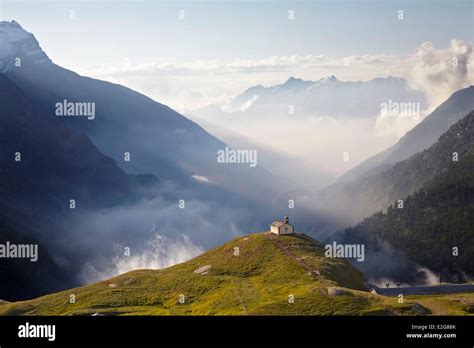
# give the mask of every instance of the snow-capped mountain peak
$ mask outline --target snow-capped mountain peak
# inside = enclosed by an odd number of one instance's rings
[[[26,61],[33,64],[43,64],[51,61],[41,48],[34,35],[23,29],[16,21],[12,20],[11,22],[5,21],[0,21],[0,72],[4,72],[16,67],[20,67]]]
[[[319,81],[319,85],[327,85],[332,83],[339,82],[339,80],[333,75],[330,76],[325,78],[320,79]]]

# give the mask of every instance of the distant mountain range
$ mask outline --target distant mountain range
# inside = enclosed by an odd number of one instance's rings
[[[314,116],[319,117],[329,116],[333,118],[363,118],[379,116],[381,109],[381,104],[389,101],[409,103],[419,103],[420,109],[425,109],[427,104],[423,93],[412,89],[404,79],[395,77],[377,78],[367,81],[339,81],[334,75],[315,81],[307,81],[293,77],[291,77],[283,84],[267,87],[260,85],[251,87],[241,94],[232,99],[228,104],[223,107],[224,111],[232,113],[240,113],[272,118],[276,114],[292,114],[296,117]]]
[[[315,81],[308,81],[291,77],[285,83],[267,87],[260,85],[251,87],[222,106],[210,105],[191,113],[194,119],[222,139],[238,144],[252,144],[260,149],[262,161],[271,172],[288,178],[301,185],[291,185],[296,189],[305,189],[301,184],[305,175],[309,175],[315,179],[307,183],[306,190],[317,191],[331,183],[344,171],[350,168],[350,161],[346,164],[340,160],[344,151],[351,150],[351,161],[358,163],[377,152],[382,150],[399,139],[399,134],[417,123],[416,119],[421,119],[427,107],[426,99],[423,93],[411,88],[406,80],[394,77],[378,78],[366,81],[340,81],[334,75]],[[411,114],[399,110],[402,117],[385,116],[392,111],[388,106],[408,106],[411,110]],[[290,164],[285,168],[277,164],[282,161]],[[392,125],[392,120],[403,119],[399,124]],[[282,141],[270,141],[279,137]]]

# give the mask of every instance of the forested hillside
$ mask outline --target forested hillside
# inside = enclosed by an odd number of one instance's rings
[[[380,238],[388,241],[396,248],[403,251],[416,262],[442,274],[443,280],[461,280],[466,276],[474,276],[474,261],[472,257],[474,250],[474,112],[471,113],[449,129],[434,146],[396,165],[390,173],[394,185],[406,185],[405,190],[409,191],[415,188],[418,183],[425,181],[422,188],[404,198],[403,202],[395,201],[385,212],[381,211],[364,220],[355,227],[346,229],[343,233],[347,239],[362,239],[374,242]],[[428,170],[433,171],[433,178],[425,179],[429,174]],[[404,176],[395,176],[397,167]],[[458,161],[452,160],[457,152]]]

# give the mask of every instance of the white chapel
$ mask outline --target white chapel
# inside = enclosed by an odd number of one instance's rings
[[[278,220],[274,222],[270,225],[270,232],[274,234],[279,235],[294,234],[294,228],[293,226],[289,224],[289,219],[286,215],[283,221]]]

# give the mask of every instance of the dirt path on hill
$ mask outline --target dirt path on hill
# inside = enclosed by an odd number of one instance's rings
[[[298,265],[304,269],[307,273],[309,275],[315,279],[320,279],[320,272],[301,258],[297,256],[291,251],[289,249],[284,243],[279,240],[278,241],[278,237],[270,233],[266,233],[265,236],[268,239],[280,250],[288,257],[295,261]]]
[[[242,293],[242,284],[239,280],[236,285],[234,282],[234,284],[236,288],[236,295],[240,303],[243,308],[245,316],[247,313],[247,308],[243,300]]]

